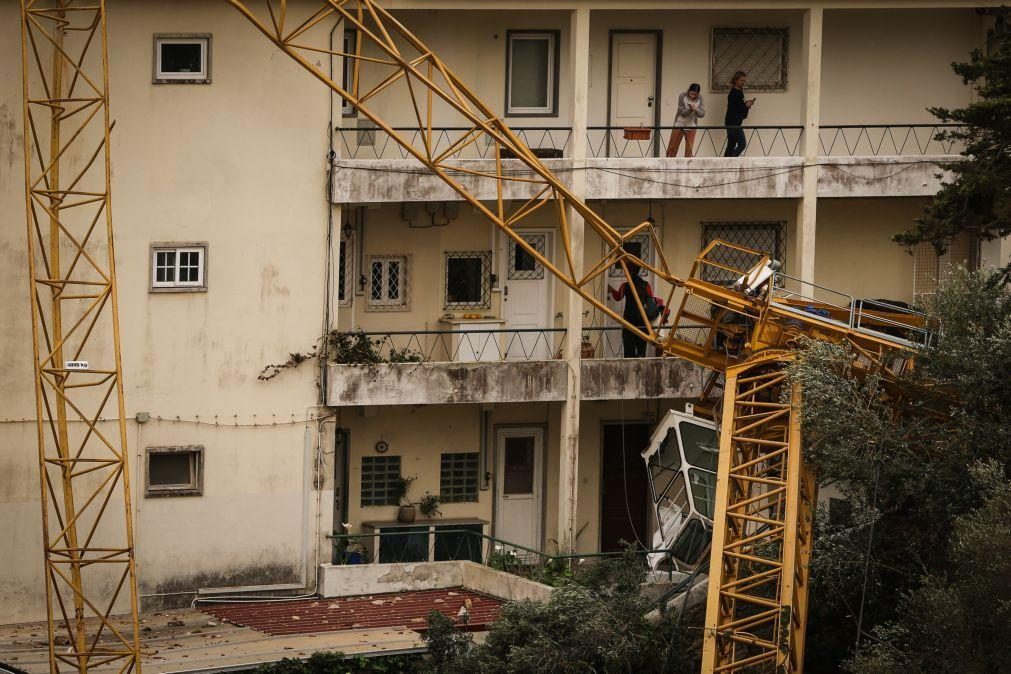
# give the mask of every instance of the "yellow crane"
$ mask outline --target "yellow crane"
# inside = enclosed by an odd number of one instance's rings
[[[715,373],[706,389],[721,427],[716,502],[712,533],[703,671],[802,671],[810,550],[817,483],[802,455],[797,392],[785,397],[783,363],[791,359],[801,337],[844,343],[854,352],[854,370],[893,377],[910,366],[913,350],[927,339],[922,317],[894,305],[857,300],[788,276],[766,254],[717,241],[706,247],[685,279],[671,274],[651,220],[619,232],[584,203],[421,40],[373,0],[259,1],[225,0],[286,55],[340,96],[590,305],[669,354],[699,364]],[[27,238],[51,672],[71,667],[81,671],[115,662],[121,672],[140,671],[136,590],[110,191],[108,52],[105,0],[21,0]],[[646,270],[669,285],[666,305],[678,307],[671,326],[653,327],[638,295],[632,294],[645,328],[625,320],[593,293],[593,282],[616,266],[630,283],[634,269]],[[540,210],[552,215],[565,259],[557,265],[521,236],[521,225]],[[394,90],[406,91],[420,134],[404,138],[384,119],[380,100]],[[432,134],[435,117],[460,121],[464,130],[440,149]],[[353,75],[347,88],[317,64],[322,59],[350,59]],[[591,264],[581,262],[585,226],[602,239],[607,253]],[[492,149],[493,162],[470,167],[453,159],[473,143]],[[326,38],[335,22],[357,33],[353,52],[332,48]],[[108,616],[126,594],[133,614],[133,632],[117,630]],[[645,233],[660,258],[656,264],[631,253],[624,244]],[[494,184],[494,201],[479,200],[477,185]],[[70,648],[56,649],[58,633],[65,632]]]

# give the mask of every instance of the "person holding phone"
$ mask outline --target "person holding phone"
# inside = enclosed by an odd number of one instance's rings
[[[698,119],[704,117],[705,113],[703,100],[700,92],[701,88],[698,83],[692,83],[685,92],[681,93],[678,98],[676,115],[672,132],[666,151],[666,157],[675,157],[683,139],[685,143],[685,158],[693,157],[693,147]]]
[[[728,103],[725,118],[725,125],[727,133],[727,144],[724,157],[738,157],[745,151],[747,144],[743,127],[743,123],[755,102],[755,98],[745,99],[743,90],[747,80],[747,74],[742,71],[736,71],[731,80],[731,88],[728,94]]]

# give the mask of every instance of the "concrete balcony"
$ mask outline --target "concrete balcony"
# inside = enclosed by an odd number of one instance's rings
[[[596,126],[588,131],[586,159],[576,162],[565,157],[571,155],[572,135],[565,127],[518,129],[518,135],[544,158],[544,163],[566,183],[574,170],[586,171],[585,198],[589,200],[699,198],[720,199],[798,198],[803,186],[802,128],[796,127],[746,127],[749,145],[743,157],[722,158],[726,130],[720,127],[698,128],[695,143],[696,156],[691,159],[662,157],[670,129],[647,129],[648,139],[625,139],[622,130]],[[930,125],[824,126],[819,133],[819,197],[930,196],[939,189],[938,164],[957,158],[960,148],[934,137],[943,127]],[[373,130],[366,146],[350,142],[361,140],[361,130],[343,130],[342,157],[334,161],[334,203],[390,203],[412,201],[460,201],[460,196],[389,138]],[[487,173],[496,170],[490,148],[472,147],[446,164]],[[466,173],[450,173],[480,200],[495,200],[497,192],[496,181]],[[516,181],[505,184],[505,199],[530,199],[537,189],[532,184]],[[506,159],[503,168],[521,175],[528,171],[521,161]],[[444,129],[435,143],[451,144],[454,130]],[[413,145],[418,139],[407,130],[401,130],[401,136]]]

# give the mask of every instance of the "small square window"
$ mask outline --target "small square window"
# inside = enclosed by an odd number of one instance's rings
[[[407,256],[373,256],[369,258],[367,279],[369,284],[367,295],[368,300],[367,311],[409,311],[409,265]]]
[[[156,35],[154,39],[154,73],[153,82],[158,83],[210,83],[210,35]]]
[[[747,72],[747,89],[757,91],[783,91],[787,89],[789,57],[789,28],[727,28],[717,27],[712,29],[711,48],[711,78],[710,87],[712,91],[729,91],[733,74],[740,70]]]
[[[447,252],[445,274],[445,309],[490,309],[490,272],[491,254],[489,250],[480,252]]]
[[[199,291],[206,290],[206,244],[194,244],[182,246],[175,246],[168,244],[157,244],[152,247],[152,277],[151,289],[157,291]]]
[[[521,116],[557,115],[557,94],[559,63],[557,31],[530,32],[526,31],[507,31],[506,111],[508,115]]]
[[[371,506],[400,505],[396,499],[395,482],[401,475],[401,456],[368,456],[362,457],[361,474],[361,507]]]
[[[773,259],[784,262],[786,251],[786,223],[782,221],[726,221],[724,222],[702,222],[703,234],[702,248],[704,249],[714,240],[719,240],[769,255]],[[723,258],[715,257],[713,261],[734,269],[748,269],[755,263],[751,254],[725,247],[721,253]],[[728,270],[706,265],[703,270],[703,280],[719,285],[728,286],[736,282],[739,274]]]
[[[175,446],[173,447],[148,447],[146,451],[147,467],[145,495],[149,497],[156,496],[176,496],[201,495],[203,484],[203,456],[204,448],[200,446]]]
[[[445,503],[462,502],[478,502],[478,475],[479,455],[476,451],[470,453],[443,453],[441,457],[440,500]]]

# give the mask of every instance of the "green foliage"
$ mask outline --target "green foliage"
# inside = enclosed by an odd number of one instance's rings
[[[431,615],[428,636],[432,670],[441,674],[461,674],[473,672],[505,673],[662,672],[697,672],[701,631],[687,627],[702,619],[700,613],[680,624],[674,615],[665,613],[655,625],[645,617],[653,606],[640,594],[641,564],[626,558],[598,563],[593,571],[577,574],[577,582],[566,582],[554,590],[548,602],[519,601],[507,604],[482,644],[475,644],[468,635],[461,633],[444,617]]]
[[[416,476],[405,477],[401,476],[392,481],[389,494],[391,499],[401,505],[412,505],[410,501],[407,497],[411,486],[416,479]]]
[[[419,500],[417,504],[420,512],[427,518],[433,518],[441,515],[440,506],[440,495],[434,495],[426,491],[426,492]]]
[[[804,345],[800,358],[788,368],[792,381],[802,384],[802,419],[806,455],[818,471],[820,483],[832,483],[848,501],[847,513],[818,515],[812,563],[812,612],[809,618],[808,669],[834,672],[854,646],[862,600],[864,633],[877,632],[911,614],[912,604],[900,606],[897,598],[912,595],[925,602],[930,588],[953,572],[955,562],[949,551],[963,518],[980,506],[983,491],[969,469],[979,460],[992,460],[1005,471],[1011,470],[1011,429],[1006,421],[1011,407],[1011,380],[1008,375],[1011,358],[1011,298],[995,272],[953,269],[928,308],[931,325],[938,327],[932,347],[918,355],[916,371],[897,384],[903,405],[897,413],[893,395],[877,377],[854,378],[850,365],[852,354],[837,345],[815,342]],[[935,633],[935,639],[960,638],[961,631]],[[864,579],[868,541],[871,545],[865,598]],[[980,547],[975,553],[984,558],[990,552]]]
[[[943,122],[965,125],[960,129],[941,133],[938,139],[964,142],[963,161],[946,163],[941,167],[955,175],[950,182],[945,183],[912,229],[896,236],[895,240],[906,245],[930,241],[940,254],[946,249],[953,237],[961,232],[969,232],[988,240],[1011,235],[1011,134],[1011,31],[1003,29],[997,31],[987,51],[977,49],[972,52],[968,62],[951,64],[954,71],[967,84],[972,84],[978,96],[977,101],[959,109],[931,108],[931,112]]]
[[[1004,475],[1004,467],[994,461],[975,463],[971,472],[975,486],[983,495],[982,505],[955,519],[949,550],[951,564],[947,572],[926,574],[918,588],[908,594],[902,602],[899,620],[879,626],[875,631],[876,641],[861,651],[847,669],[855,674],[874,674],[897,671],[938,673],[997,672],[1011,671],[1011,579],[1011,484]]]
[[[371,365],[383,363],[419,363],[425,361],[422,353],[409,347],[399,349],[389,346],[386,357],[382,355],[383,340],[372,339],[362,331],[350,332],[331,330],[322,341],[322,348],[316,347],[306,353],[291,353],[285,362],[265,366],[258,375],[258,379],[266,381],[278,376],[283,370],[296,368],[304,362],[316,358],[328,362],[355,365]]]
[[[254,674],[395,674],[418,671],[422,664],[422,655],[409,655],[387,656],[367,658],[362,656],[348,656],[340,652],[317,652],[306,661],[286,658],[277,663],[257,667]]]

